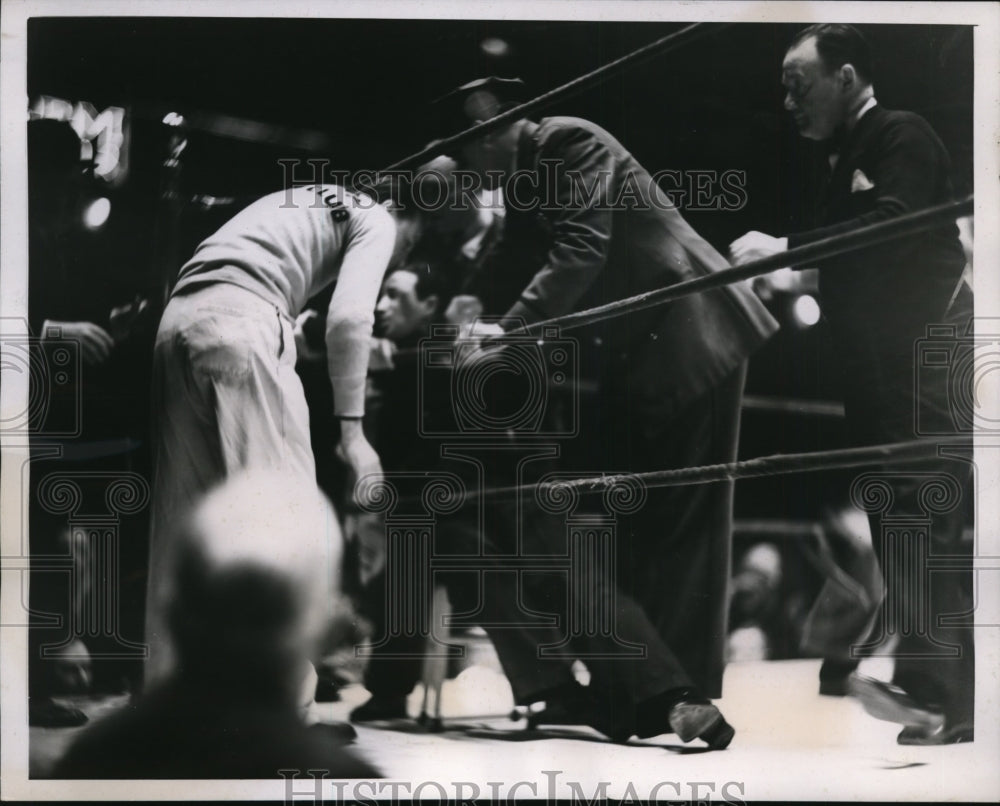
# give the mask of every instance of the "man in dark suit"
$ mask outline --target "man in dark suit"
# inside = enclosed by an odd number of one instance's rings
[[[648,173],[613,136],[595,124],[578,118],[554,117],[535,122],[523,118],[464,147],[460,162],[488,182],[503,181],[506,217],[504,237],[477,291],[488,313],[502,314],[498,324],[477,324],[472,336],[496,336],[509,330],[728,268],[728,262],[694,231]],[[627,659],[606,637],[590,636],[581,648],[592,675],[591,688],[602,687],[615,702],[615,735],[676,733],[686,741],[698,735],[714,746],[725,746],[733,733],[707,699],[721,696],[733,486],[725,484],[645,490],[646,503],[618,526],[616,580],[586,592],[599,601],[614,601],[618,638],[647,648],[642,659]],[[559,470],[584,473],[638,472],[734,460],[746,359],[778,326],[746,286],[739,285],[682,299],[667,306],[625,315],[567,334],[578,341],[582,374],[597,385],[597,394],[580,397],[579,437],[563,446]],[[450,96],[450,108],[458,111],[449,128],[456,129],[501,113],[520,82],[492,78],[469,83]],[[552,553],[565,552],[565,522],[549,517],[546,527],[531,530],[545,535]],[[698,731],[684,725],[685,713],[694,713]]]
[[[750,231],[731,245],[732,258],[739,264],[951,200],[949,155],[928,123],[916,114],[885,109],[875,101],[869,46],[859,31],[849,25],[823,24],[805,29],[795,38],[784,59],[785,106],[804,138],[829,143],[831,168],[818,228],[780,238]],[[854,444],[891,443],[915,438],[915,412],[948,420],[950,399],[947,381],[914,376],[915,349],[930,325],[953,323],[961,336],[972,312],[971,291],[961,278],[965,261],[956,226],[949,223],[864,250],[833,257],[821,263],[820,292],[841,367],[849,433]],[[972,625],[935,626],[938,617],[962,615],[967,621],[972,609],[970,570],[933,574],[927,599],[901,588],[906,579],[904,551],[886,551],[883,529],[891,529],[890,518],[926,517],[929,513],[919,490],[930,472],[944,479],[960,501],[933,515],[930,553],[969,556],[972,544],[962,541],[965,510],[971,500],[971,437],[962,462],[942,460],[908,467],[889,467],[894,509],[869,514],[876,551],[882,558],[888,600],[900,608],[900,625],[914,625],[930,618],[932,642],[918,629],[904,629],[897,649],[893,686],[856,675],[849,685],[873,715],[906,725],[898,740],[904,744],[937,744],[971,740],[973,733],[974,658]],[[945,643],[958,648],[958,658],[939,651]]]

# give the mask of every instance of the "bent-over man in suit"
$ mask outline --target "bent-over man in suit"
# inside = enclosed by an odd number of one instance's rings
[[[477,290],[488,313],[502,314],[499,324],[478,324],[472,335],[488,336],[728,268],[728,262],[691,228],[650,175],[612,135],[590,121],[569,117],[554,117],[535,122],[523,118],[466,146],[457,158],[488,182],[503,181],[506,221],[503,239]],[[615,638],[594,634],[575,642],[592,675],[590,688],[612,704],[595,727],[618,738],[676,732],[685,742],[699,736],[714,747],[725,747],[734,732],[707,699],[721,696],[731,536],[732,484],[723,483],[692,487],[647,489],[645,503],[619,524],[614,548],[616,572],[609,585],[597,578],[585,594],[596,603],[613,602],[617,638],[647,648],[643,658],[623,657]],[[746,285],[735,285],[568,332],[579,344],[582,374],[597,384],[597,394],[580,397],[579,436],[563,446],[558,470],[583,473],[640,472],[735,460],[742,390],[748,358],[778,327]],[[491,78],[464,85],[448,100],[466,126],[502,112],[520,82]],[[527,516],[552,553],[565,552],[565,519],[535,513]],[[560,708],[560,692],[549,690],[544,698],[548,708],[572,721],[573,707]]]

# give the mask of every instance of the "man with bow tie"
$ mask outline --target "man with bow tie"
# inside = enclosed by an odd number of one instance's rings
[[[928,123],[915,113],[887,110],[875,101],[869,46],[860,31],[846,24],[818,24],[801,31],[787,50],[782,67],[782,82],[786,90],[784,105],[804,138],[829,144],[831,169],[817,228],[778,238],[758,232],[747,233],[729,246],[733,262],[741,264],[952,200],[947,151]],[[961,335],[972,313],[972,294],[962,277],[965,260],[955,224],[951,223],[820,262],[820,294],[842,373],[848,432],[854,444],[875,444],[911,440],[919,436],[914,417],[917,409],[946,415],[959,390],[915,375],[915,347],[931,325],[954,324]],[[932,574],[929,602],[914,595],[903,596],[903,623],[918,618],[917,608],[926,608],[933,640],[959,647],[959,657],[914,657],[928,654],[917,631],[903,635],[897,648],[893,686],[855,675],[848,685],[872,714],[906,726],[897,740],[902,744],[940,744],[972,740],[974,671],[972,628],[937,626],[938,617],[971,612],[971,571]],[[930,472],[951,475],[963,492],[963,504],[933,521],[931,554],[970,555],[971,544],[962,542],[965,509],[972,496],[969,461],[938,461],[908,468],[893,466],[895,502],[911,515],[918,511],[915,474]],[[882,559],[889,600],[906,575],[898,560]],[[882,518],[870,514],[876,552],[882,554]],[[971,460],[971,437],[966,459]]]

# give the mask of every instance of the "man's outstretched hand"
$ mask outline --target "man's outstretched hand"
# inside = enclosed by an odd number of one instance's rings
[[[778,238],[756,231],[751,231],[731,243],[729,248],[731,261],[736,265],[741,265],[780,253],[788,250],[788,237]]]

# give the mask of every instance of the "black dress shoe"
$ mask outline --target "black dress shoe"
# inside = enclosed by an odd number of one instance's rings
[[[338,702],[341,698],[339,684],[331,678],[320,675],[318,678],[315,693],[315,702]]]
[[[713,749],[723,749],[729,745],[735,735],[735,731],[718,709],[694,687],[683,687],[669,690],[637,704],[637,735],[642,739],[670,732],[674,733],[685,743],[700,738]]]
[[[824,678],[820,677],[819,692],[820,696],[845,697],[849,695],[849,685],[847,677],[837,678]]]
[[[349,744],[354,742],[357,737],[357,733],[354,727],[348,723],[342,722],[319,722],[308,725],[308,730],[317,734],[321,734],[325,735],[338,744]]]
[[[687,700],[676,703],[669,711],[669,721],[673,732],[685,743],[700,738],[713,749],[725,749],[731,742],[735,734],[734,728],[727,722],[718,708],[706,700]]]
[[[962,722],[951,726],[946,724],[936,730],[910,726],[904,727],[896,739],[899,745],[930,746],[963,743],[969,743],[974,741],[974,725],[970,722]]]
[[[823,696],[830,696],[843,697],[849,694],[848,680],[851,674],[856,671],[859,665],[860,660],[837,660],[826,658],[822,663],[819,674],[819,694]]]
[[[404,719],[408,718],[407,707],[407,697],[401,696],[373,695],[368,701],[352,710],[349,716],[350,722],[363,722]]]
[[[29,725],[39,727],[75,727],[88,723],[88,716],[78,709],[60,704],[48,698],[36,698],[29,701]]]
[[[882,720],[894,722],[928,733],[938,732],[944,727],[945,719],[943,714],[933,707],[920,703],[898,686],[855,673],[850,676],[848,684],[850,694],[859,700],[868,714]]]

